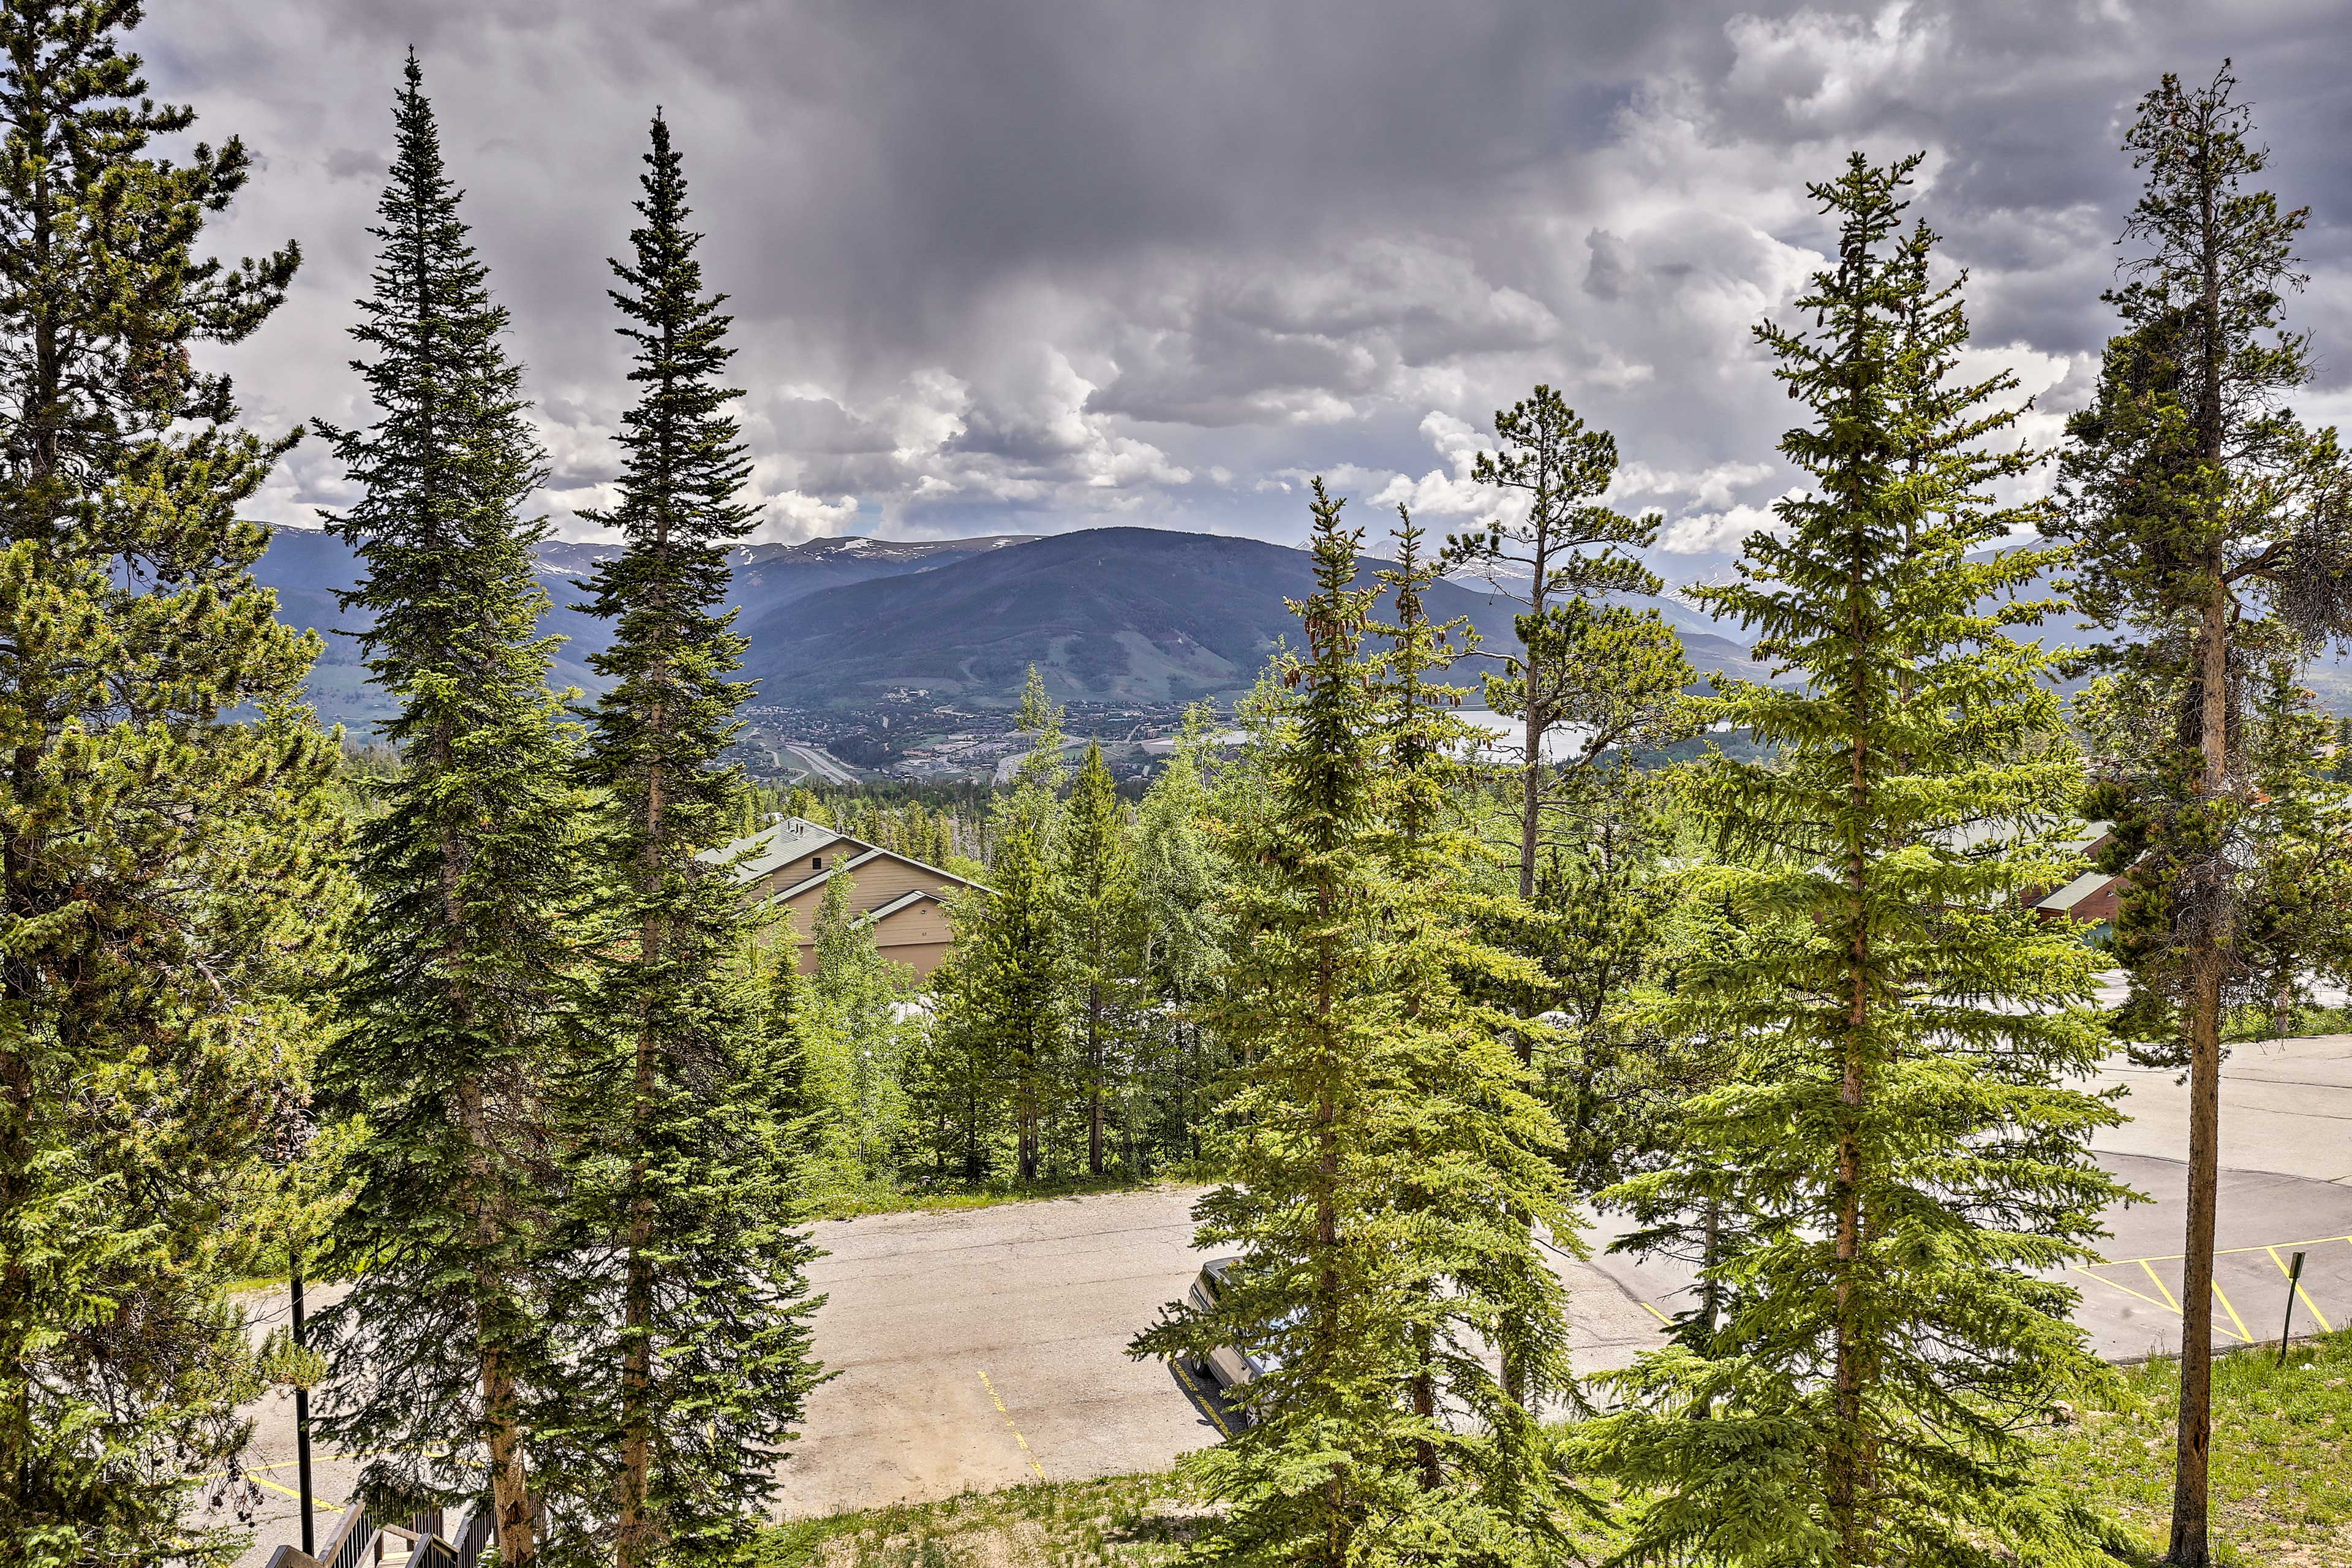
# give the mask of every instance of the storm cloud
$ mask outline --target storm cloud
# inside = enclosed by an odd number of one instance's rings
[[[624,246],[647,116],[660,104],[686,154],[712,282],[731,293],[763,537],[1045,531],[1117,521],[1298,538],[1304,476],[1331,474],[1368,514],[1404,500],[1443,529],[1486,508],[1467,470],[1498,406],[1547,381],[1621,442],[1621,502],[1666,513],[1660,563],[1679,578],[1710,574],[1792,479],[1772,450],[1789,410],[1748,337],[1755,321],[1787,308],[1825,240],[1804,182],[1831,176],[1847,153],[1927,153],[1916,205],[1966,268],[1982,360],[2016,368],[2042,439],[2088,391],[2132,169],[2116,144],[2134,101],[2168,68],[2201,81],[2231,55],[2288,203],[2313,209],[2297,322],[2316,331],[2323,379],[2304,407],[2325,420],[2352,416],[2352,91],[2343,85],[2352,5],[2008,1],[1780,8],[1568,0],[1254,0],[1180,5],[626,0],[156,0],[135,38],[157,93],[196,105],[205,135],[243,134],[263,168],[220,232],[230,252],[299,238],[308,259],[288,310],[228,359],[257,423],[362,417],[345,332],[364,284],[401,55],[417,48],[478,244],[513,321],[553,470],[543,504],[569,534],[617,471],[611,435],[625,394],[604,259]],[[291,458],[260,510],[291,522],[350,499],[329,453],[311,441]]]

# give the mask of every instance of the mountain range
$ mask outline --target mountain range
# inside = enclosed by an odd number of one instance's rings
[[[891,692],[919,689],[967,709],[1010,707],[1033,663],[1060,700],[1160,704],[1232,696],[1249,688],[1280,641],[1297,642],[1297,622],[1284,602],[1312,593],[1312,561],[1305,552],[1253,539],[1120,526],[1055,535],[911,542],[841,538],[740,547],[734,553],[739,628],[751,641],[742,674],[761,683],[757,703],[856,710]],[[255,574],[278,593],[280,619],[329,634],[310,689],[323,720],[358,722],[382,716],[387,704],[366,680],[352,635],[364,626],[335,597],[357,581],[357,563],[341,540],[316,530],[278,529]],[[584,660],[609,640],[607,624],[575,608],[586,595],[572,584],[619,546],[549,540],[537,547],[538,569],[552,603],[543,628],[562,637],[554,679],[593,691],[600,685]],[[1434,617],[1465,616],[1492,648],[1513,645],[1512,604],[1477,585],[1443,582],[1426,596]],[[1754,672],[1744,649],[1688,607],[1659,600],[1698,668]]]

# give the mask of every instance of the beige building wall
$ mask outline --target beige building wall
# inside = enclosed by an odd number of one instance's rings
[[[885,852],[843,873],[854,883],[850,906],[856,912],[867,913],[917,890],[935,896],[917,901],[883,921],[875,930],[877,946],[884,956],[914,968],[919,974],[928,976],[946,956],[952,936],[951,923],[936,896],[958,891],[967,885],[950,876]],[[833,877],[772,904],[773,910],[789,914],[797,945],[797,967],[805,973],[814,968],[814,927]],[[804,858],[760,879],[757,896],[773,897],[774,892],[814,875]],[[855,858],[825,856],[827,870]]]

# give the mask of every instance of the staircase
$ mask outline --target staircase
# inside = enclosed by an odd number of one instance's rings
[[[267,1568],[476,1568],[494,1536],[489,1510],[478,1506],[460,1511],[455,1525],[445,1530],[444,1513],[439,1509],[417,1515],[398,1525],[371,1521],[364,1508],[355,1502],[345,1510],[336,1531],[316,1557],[289,1544],[276,1547],[268,1561]]]

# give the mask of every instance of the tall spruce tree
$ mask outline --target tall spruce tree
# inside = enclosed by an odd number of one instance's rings
[[[1433,623],[1424,602],[1442,568],[1401,506],[1395,566],[1377,574],[1394,606],[1395,623],[1370,626],[1388,644],[1372,668],[1375,734],[1372,844],[1381,865],[1379,925],[1404,1106],[1395,1200],[1407,1230],[1403,1301],[1414,1362],[1409,1393],[1423,1515],[1399,1544],[1412,1556],[1437,1561],[1549,1563],[1568,1556],[1567,1519],[1591,1503],[1571,1487],[1541,1416],[1581,1405],[1569,1372],[1566,1292],[1541,1253],[1546,1231],[1577,1247],[1575,1221],[1561,1169],[1561,1131],[1511,1045],[1517,1016],[1474,998],[1525,989],[1532,964],[1479,939],[1492,904],[1491,858],[1464,811],[1476,733],[1452,710],[1464,694],[1444,679],[1464,650],[1463,622]]]
[[[354,335],[369,357],[356,363],[377,414],[366,427],[329,433],[362,500],[330,526],[352,546],[365,574],[345,601],[371,623],[360,638],[373,677],[399,707],[380,730],[404,766],[376,786],[382,809],[359,829],[358,867],[366,901],[356,972],[343,997],[347,1028],[324,1055],[320,1079],[329,1106],[366,1121],[350,1166],[354,1191],[331,1236],[325,1270],[352,1288],[316,1325],[331,1373],[319,1426],[326,1441],[367,1456],[358,1490],[382,1516],[490,1494],[503,1563],[530,1564],[537,1546],[527,1412],[549,1373],[546,1248],[557,1201],[551,1089],[579,996],[572,932],[582,891],[581,831],[562,709],[546,686],[553,641],[536,630],[547,597],[535,583],[530,548],[545,529],[519,513],[543,470],[485,267],[472,249],[413,52],[395,101],[396,151],[373,234],[382,247]]]
[[[1034,746],[1016,773],[1013,790],[997,807],[989,895],[957,906],[957,960],[966,1048],[979,1051],[988,1063],[986,1072],[1010,1104],[1018,1179],[1033,1182],[1044,1172],[1049,1120],[1059,1103],[1065,1077],[1067,1023],[1063,1005],[1064,952],[1054,849],[1061,816],[1056,792],[1064,774],[1062,717],[1034,668],[1030,670],[1017,721]]]
[[[331,967],[337,889],[326,794],[335,752],[295,703],[318,644],[278,625],[249,572],[268,534],[236,515],[289,444],[241,430],[227,379],[197,369],[191,351],[247,338],[278,305],[298,261],[292,247],[231,267],[201,254],[204,225],[245,186],[251,161],[236,138],[159,159],[152,142],[189,130],[192,110],[155,103],[119,35],[141,19],[135,2],[0,3],[0,1563],[47,1564],[203,1563],[234,1555],[234,1539],[184,1521],[198,1477],[233,1468],[247,1428],[234,1407],[255,1388],[242,1316],[226,1299],[243,1199],[266,1179],[272,1104],[283,1081],[269,995],[299,970]],[[258,721],[225,720],[249,703]]]
[[[2222,1024],[2227,1008],[2261,984],[2245,942],[2257,791],[2244,742],[2252,684],[2274,658],[2300,658],[2352,631],[2352,476],[2332,429],[2309,432],[2282,401],[2313,374],[2309,339],[2282,327],[2284,295],[2303,283],[2293,252],[2306,214],[2281,211],[2272,193],[2246,188],[2267,163],[2227,63],[2206,88],[2189,90],[2169,74],[2143,100],[2124,142],[2148,183],[2125,226],[2125,286],[2107,294],[2125,329],[2108,343],[2094,403],[2070,418],[2060,531],[2078,544],[2080,607],[2119,634],[2105,653],[2170,708],[2173,734],[2138,756],[2106,757],[2092,809],[2119,825],[2105,868],[2133,875],[2116,930],[2154,1058],[2188,1068],[2190,1098],[2182,1376],[2169,1562],[2200,1566],[2208,1561],[2210,1353]]]
[[[1088,1173],[1099,1177],[1106,1170],[1107,1109],[1117,1100],[1123,1115],[1136,1016],[1142,939],[1129,826],[1098,743],[1089,743],[1076,775],[1057,853],[1065,971],[1074,1013],[1073,1041],[1077,1052],[1076,1075],[1086,1103]]]
[[[1210,802],[1206,780],[1213,715],[1204,704],[1189,709],[1168,765],[1150,784],[1138,810],[1135,849],[1136,893],[1142,937],[1138,966],[1145,994],[1157,1004],[1157,1069],[1153,1074],[1157,1148],[1171,1160],[1197,1160],[1202,1155],[1201,1133],[1223,1058],[1214,1036],[1202,1029],[1201,1011],[1211,996],[1225,938],[1223,913],[1217,901],[1217,868],[1204,826]]]
[[[705,292],[679,154],[662,115],[653,117],[630,260],[611,262],[638,399],[624,416],[618,505],[588,517],[625,542],[588,580],[588,611],[614,624],[614,640],[590,663],[607,681],[578,771],[603,801],[608,914],[617,927],[593,1005],[602,1048],[585,1062],[575,1209],[589,1224],[572,1355],[596,1371],[569,1399],[571,1428],[590,1433],[612,1489],[613,1561],[620,1567],[734,1561],[764,1515],[778,1458],[813,1381],[804,1265],[814,1251],[794,1221],[793,1171],[775,1159],[787,1088],[765,1043],[761,990],[748,963],[753,928],[728,868],[698,853],[726,838],[745,788],[740,768],[719,766],[748,686],[730,679],[746,644],[719,605],[731,583],[726,549],[752,528],[756,513],[737,499],[750,469],[730,405],[723,296]]]
[[[1243,1393],[1251,1423],[1227,1442],[1189,1460],[1196,1483],[1225,1505],[1209,1528],[1218,1561],[1346,1565],[1366,1552],[1360,1532],[1412,1510],[1420,1494],[1415,1444],[1426,1429],[1400,1399],[1415,1369],[1408,1320],[1413,1276],[1401,1263],[1407,1237],[1394,1198],[1399,1173],[1376,1153],[1384,1091],[1396,1083],[1371,958],[1373,710],[1361,650],[1373,589],[1355,587],[1360,541],[1318,479],[1313,486],[1315,594],[1297,605],[1307,647],[1280,668],[1284,694],[1264,760],[1271,795],[1227,852],[1257,873],[1234,879],[1234,1008],[1215,1023],[1246,1055],[1226,1112],[1250,1126],[1233,1152],[1234,1175],[1196,1205],[1196,1244],[1244,1253],[1212,1310],[1182,1307],[1137,1341],[1134,1352],[1204,1359],[1217,1344],[1244,1346],[1269,1365]]]
[[[1759,633],[1759,656],[1797,679],[1781,686],[1723,681],[1715,713],[1783,750],[1775,766],[1712,756],[1685,780],[1692,809],[1729,857],[1709,878],[1715,896],[1777,922],[1782,940],[1694,958],[1661,1014],[1669,1030],[1738,1043],[1741,1079],[1688,1107],[1679,1162],[1629,1184],[1630,1196],[1686,1209],[1728,1196],[1743,1223],[1709,1273],[1735,1287],[1724,1322],[1707,1344],[1647,1355],[1621,1383],[1632,1407],[1594,1424],[1581,1447],[1635,1489],[1629,1556],[1636,1560],[1864,1568],[2093,1560],[2094,1521],[2038,1465],[2058,1395],[2092,1365],[2053,1270],[2085,1252],[2115,1185],[2087,1158],[2084,1140],[2114,1111],[2064,1082],[2096,1063],[2101,1033],[2083,1009],[2095,958],[2068,927],[2039,924],[2021,895],[2051,883],[2060,862],[2043,845],[2070,824],[2080,777],[2040,647],[2009,635],[2046,610],[2014,595],[2053,560],[2049,552],[1997,548],[2040,509],[1995,507],[1986,492],[2032,468],[2034,453],[2003,444],[2013,378],[1957,374],[1969,334],[1958,288],[1929,282],[1933,234],[1901,225],[1914,158],[1875,168],[1857,154],[1836,182],[1809,188],[1838,226],[1836,258],[1798,302],[1811,327],[1757,329],[1786,386],[1813,416],[1780,444],[1811,484],[1778,506],[1785,533],[1751,535],[1736,582],[1701,595]]]
[[[1196,1205],[1197,1243],[1243,1252],[1212,1310],[1175,1307],[1130,1352],[1202,1359],[1217,1345],[1242,1345],[1268,1363],[1242,1395],[1252,1422],[1225,1444],[1187,1460],[1194,1483],[1224,1503],[1202,1547],[1213,1561],[1259,1563],[1538,1560],[1559,1539],[1539,1427],[1505,1396],[1479,1355],[1519,1306],[1557,1298],[1524,1269],[1532,1217],[1557,1211],[1538,1195],[1557,1189],[1549,1165],[1517,1139],[1549,1123],[1513,1055],[1452,989],[1448,964],[1461,953],[1438,896],[1399,883],[1398,868],[1428,872],[1433,839],[1385,831],[1390,810],[1432,805],[1420,773],[1401,800],[1384,795],[1386,712],[1364,645],[1376,586],[1357,587],[1359,540],[1319,480],[1313,485],[1315,595],[1298,605],[1307,647],[1280,665],[1279,696],[1261,705],[1265,809],[1231,824],[1233,956],[1213,1021],[1242,1058],[1224,1112],[1247,1130],[1234,1141],[1232,1177]],[[1449,1397],[1489,1421],[1491,1436],[1457,1434],[1443,1418]],[[1406,737],[1426,737],[1426,711],[1401,721]]]

